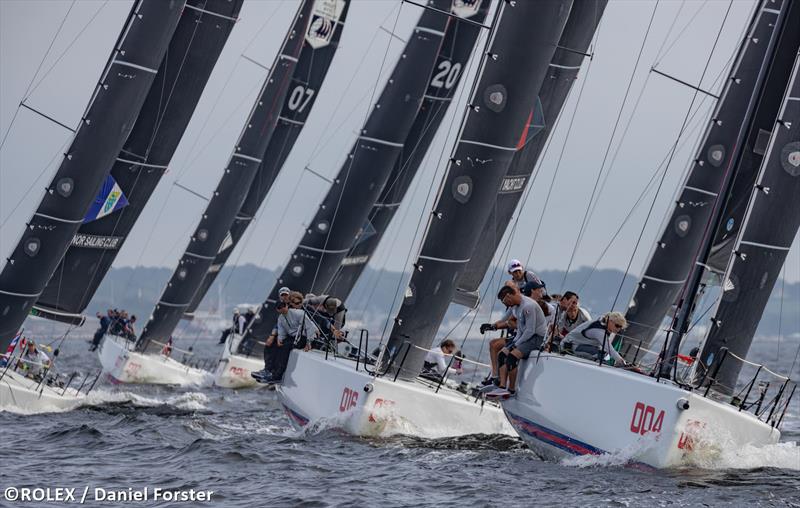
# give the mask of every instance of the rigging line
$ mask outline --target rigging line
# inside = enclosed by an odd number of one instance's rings
[[[18,105],[18,109],[21,107],[25,108],[30,111],[46,119],[59,126],[60,126],[74,134],[76,130],[48,115],[28,105],[23,102]]]
[[[692,109],[700,91],[695,91],[673,147],[673,149],[662,173],[655,195],[657,197],[660,192],[670,165],[677,150],[677,147],[689,121]],[[633,249],[613,303],[611,309],[612,310],[617,303],[637,250],[642,239],[657,199],[653,199]],[[718,44],[733,4],[733,0],[730,0],[723,19],[721,23],[702,73],[698,82],[702,83],[708,70],[717,45]]]
[[[676,24],[686,4],[686,0],[682,0],[680,5],[665,35],[661,45],[656,53],[656,60],[658,60],[662,53],[668,41],[671,34],[672,34]],[[697,12],[688,19],[692,20],[695,18],[698,12]],[[703,4],[708,0],[704,0],[702,3],[700,8],[702,8],[702,4]],[[679,39],[680,33],[676,38],[676,40]]]
[[[779,312],[778,327],[778,339],[776,351],[776,365],[780,358],[780,349],[782,337],[782,328],[783,310],[783,306],[784,300],[786,268],[784,263],[784,265],[782,268],[782,276],[781,291]]]
[[[69,8],[60,23],[58,28],[42,58],[23,95],[23,99],[18,105],[13,115],[9,126],[0,143],[0,149],[1,151],[11,130],[19,112],[19,108],[24,105],[24,103],[28,96],[30,90],[44,63],[60,33],[70,13],[77,0],[73,0]]]
[[[652,13],[639,50],[636,61],[630,76],[624,97],[607,146],[605,152],[604,157],[598,172],[589,202],[591,204],[598,189],[598,185],[607,161],[608,156],[626,104],[642,56],[646,45],[647,41],[659,4],[660,0],[656,0]],[[589,216],[590,206],[587,206],[572,253],[563,277],[561,285],[563,287],[578,249],[582,235],[587,224]]]
[[[460,97],[458,102],[460,107],[452,117],[446,136],[439,153],[432,183],[438,178],[440,186],[431,185],[429,189],[416,226],[403,266],[409,266],[412,255],[415,251],[420,254],[425,239],[420,237],[420,230],[423,224],[428,225],[431,215],[429,211],[432,207],[431,199],[437,197],[445,184],[444,180],[447,174],[449,162],[445,163],[445,154],[447,147],[451,145],[450,134],[454,134],[451,151],[453,153],[462,129],[465,117],[460,111],[465,111],[476,92],[484,60],[488,54],[495,28],[498,24],[504,4],[496,4],[491,30],[486,35],[484,42],[480,40],[481,34],[476,42],[476,47],[481,47],[482,59],[472,59],[469,65],[474,67],[476,60],[480,60],[477,65],[476,74],[467,93],[466,86],[462,88]],[[380,344],[382,344],[397,303],[398,298],[403,291],[403,279],[410,279],[410,274],[406,276],[404,268],[403,277],[399,278],[389,310],[381,334]],[[453,127],[459,115],[462,119],[458,129],[454,131]],[[419,246],[414,246],[415,241],[419,242]],[[466,93],[466,100],[463,99]]]
[[[346,187],[355,158],[354,156],[347,163],[347,167],[344,178],[341,184],[341,189],[331,218],[330,223],[334,225],[344,194],[344,190]],[[369,104],[373,105],[383,70],[386,63],[391,45],[391,37],[387,44],[377,75],[373,89],[370,97]],[[319,273],[324,255],[320,257],[320,262],[316,263],[314,275],[312,279],[311,286],[313,288]],[[323,246],[323,250],[327,249],[332,228],[329,226]],[[394,22],[392,32],[396,31],[400,15],[402,12],[402,3]],[[366,110],[362,124],[363,126],[369,117],[372,106]]]
[[[689,20],[685,23],[683,27],[670,43],[665,51],[664,48],[673,28],[677,21],[678,17],[677,14],[669,31],[665,37],[664,43],[656,55],[654,66],[658,66],[670,52],[681,38],[688,28],[694,23],[701,11],[705,8],[708,3],[708,0],[704,0],[693,13],[689,16]]]
[[[684,85],[695,90],[710,96],[715,99],[719,99],[719,96],[715,95],[712,93],[703,89],[698,86],[693,85],[685,81],[675,77],[667,74],[659,70],[654,66],[650,71],[676,82]]]
[[[38,88],[77,41],[83,34],[89,26],[97,17],[109,2],[109,0],[105,0],[102,5],[98,8],[89,20],[81,29],[78,33],[54,62],[42,76],[39,80],[28,93],[23,100],[24,103]]]
[[[23,202],[27,200],[31,191],[42,178],[45,174],[50,172],[51,167],[57,159],[61,156],[63,157],[64,152],[72,140],[68,139],[63,143],[61,147],[51,159],[43,168],[39,175],[34,179],[26,190],[21,195],[18,201],[10,211],[8,216],[0,224],[0,230],[5,227],[9,220],[14,216],[13,212],[17,210]]]

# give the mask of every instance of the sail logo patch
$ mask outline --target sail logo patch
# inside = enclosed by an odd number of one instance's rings
[[[105,236],[82,234],[79,233],[74,236],[71,243],[71,246],[81,248],[86,248],[110,250],[114,250],[118,249],[124,237],[116,236]]]
[[[510,176],[504,178],[501,184],[500,193],[506,193],[517,192],[523,189],[525,185],[527,178],[526,176]]]
[[[84,218],[83,222],[88,223],[102,218],[128,205],[128,201],[121,188],[112,176],[108,175],[103,183],[99,193],[93,202]]]
[[[341,264],[343,266],[350,266],[361,265],[367,263],[370,257],[366,255],[358,256],[348,257],[344,258]]]
[[[785,171],[790,175],[794,177],[800,176],[800,142],[791,142],[784,146],[781,151],[781,163]]]
[[[328,45],[332,39],[335,31],[335,27],[345,6],[345,0],[316,0],[312,14],[311,21],[305,37],[307,42],[312,48],[317,49]]]
[[[452,13],[462,19],[470,18],[476,14],[480,8],[482,0],[454,0],[451,9]]]

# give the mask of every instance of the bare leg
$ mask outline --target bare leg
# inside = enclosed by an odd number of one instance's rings
[[[504,347],[505,340],[497,338],[490,341],[489,345],[490,353],[490,357],[492,372],[492,377],[498,377],[498,372],[497,357],[500,351]]]
[[[501,365],[499,369],[499,387],[502,388],[506,386],[507,376],[507,369],[506,365]]]
[[[515,368],[508,373],[508,378],[509,376],[507,388],[510,391],[514,391],[516,387],[516,381],[517,375],[519,368],[519,364]],[[522,353],[518,350],[514,349],[510,354],[515,356],[518,360],[522,361]]]

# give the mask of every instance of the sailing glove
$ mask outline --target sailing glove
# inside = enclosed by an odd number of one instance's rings
[[[485,323],[480,325],[480,333],[483,334],[487,331],[492,331],[496,330],[496,328],[494,324],[490,323]]]

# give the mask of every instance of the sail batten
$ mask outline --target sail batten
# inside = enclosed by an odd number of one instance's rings
[[[0,275],[0,349],[4,350],[16,334],[66,252],[131,130],[156,76],[150,70],[159,68],[178,23],[185,2],[165,2],[158,0],[140,0],[134,4],[70,145],[43,198]],[[121,66],[122,54],[128,65],[123,73],[111,71]]]
[[[278,120],[305,37],[315,2],[311,0],[303,0],[300,4],[287,34],[247,119],[222,176],[200,219],[187,247],[160,298],[136,345],[137,351],[160,351],[159,342],[164,342],[170,337],[191,301],[224,241],[253,181]]]
[[[175,152],[236,19],[243,0],[189,0],[179,22],[149,93],[129,136],[111,168],[110,176],[116,183],[114,199],[125,198],[125,208],[116,207],[85,221],[74,236],[66,253],[34,308],[39,316],[76,325],[83,319],[81,312],[86,308],[123,245],[168,166]],[[218,19],[208,22],[209,15]],[[110,204],[107,198],[100,205]]]
[[[286,266],[260,309],[256,323],[250,329],[250,337],[261,341],[269,335],[278,321],[272,302],[276,301],[281,285],[302,292],[325,293],[361,229],[398,159],[423,100],[450,17],[436,10],[448,12],[452,4],[452,0],[430,0],[427,5],[436,9],[424,9],[390,76],[361,129],[355,143],[328,192],[299,242]],[[242,342],[247,347],[254,341]]]
[[[476,83],[461,125],[460,131],[434,206],[404,300],[395,320],[387,346],[388,354],[395,358],[401,350],[405,359],[399,376],[408,379],[416,377],[422,367],[425,351],[433,341],[455,291],[457,282],[469,261],[465,254],[474,252],[482,230],[474,224],[485,224],[496,197],[500,182],[506,174],[514,156],[525,141],[537,103],[537,95],[545,79],[572,7],[572,0],[551,0],[538,2],[501,3],[486,52]],[[407,342],[416,347],[404,347]]]

